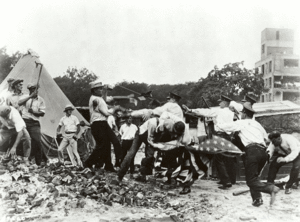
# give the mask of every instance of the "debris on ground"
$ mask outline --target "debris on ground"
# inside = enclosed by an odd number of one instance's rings
[[[204,196],[198,203],[180,202],[176,199],[179,197],[178,192],[171,190],[162,190],[157,186],[152,186],[155,182],[155,178],[151,178],[151,184],[147,183],[140,183],[133,180],[128,180],[119,184],[114,173],[108,173],[101,169],[97,170],[81,169],[74,167],[58,166],[52,164],[41,167],[35,165],[27,166],[18,161],[11,161],[6,164],[1,164],[0,179],[0,196],[5,204],[5,210],[7,215],[21,215],[25,218],[35,219],[37,214],[46,217],[50,217],[51,213],[57,211],[61,212],[64,217],[68,216],[71,209],[80,208],[105,206],[102,210],[107,210],[116,204],[126,207],[134,207],[131,211],[133,215],[137,213],[138,208],[156,209],[160,212],[164,211],[164,215],[169,216],[177,217],[183,220],[188,213],[190,218],[198,216],[201,214],[211,214],[211,205]],[[131,221],[126,217],[121,217],[120,221]],[[161,215],[144,215],[148,218]]]

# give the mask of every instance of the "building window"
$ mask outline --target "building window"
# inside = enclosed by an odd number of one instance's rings
[[[261,100],[262,98],[262,102],[264,102],[264,95],[262,95]]]
[[[286,68],[299,67],[299,60],[297,59],[284,59],[284,67]]]
[[[265,69],[264,71],[265,67],[266,66],[262,65],[262,73],[263,75],[265,73]]]
[[[279,40],[280,39],[280,35],[279,31],[276,31],[276,40]]]
[[[262,54],[266,53],[265,52],[265,44],[263,44],[261,50],[262,50]]]
[[[272,61],[270,61],[269,64],[269,72],[272,72]]]
[[[272,77],[270,77],[269,80],[269,86],[272,87]]]
[[[271,103],[272,99],[272,95],[273,94],[269,93],[269,100]]]

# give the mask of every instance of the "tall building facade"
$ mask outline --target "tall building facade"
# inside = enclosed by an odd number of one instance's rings
[[[265,85],[265,87],[269,89],[268,92],[263,92],[260,98],[260,102],[265,102],[289,100],[296,103],[300,103],[300,77],[299,56],[294,54],[294,31],[290,29],[279,29],[267,28],[261,32],[261,57],[260,61],[256,62],[255,65],[256,72],[262,73]]]

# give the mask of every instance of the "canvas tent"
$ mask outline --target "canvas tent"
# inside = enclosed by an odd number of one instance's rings
[[[69,100],[61,90],[47,71],[45,66],[43,66],[39,83],[40,87],[38,92],[41,97],[45,100],[46,106],[46,112],[44,117],[40,118],[41,129],[42,133],[42,144],[45,151],[47,155],[53,156],[57,156],[57,151],[52,149],[57,149],[56,142],[56,131],[60,118],[64,115],[63,111],[66,105],[71,104]],[[27,85],[30,83],[37,83],[38,78],[40,69],[40,66],[37,67],[35,62],[40,63],[39,57],[36,53],[32,52],[28,52],[27,54],[23,55],[14,67],[6,78],[0,85],[0,93],[6,91],[8,87],[7,81],[9,78],[20,79],[24,79],[23,86],[23,93],[29,94],[28,93]],[[81,121],[87,122],[77,110],[76,108],[72,114],[76,116]],[[86,146],[89,142],[93,147],[93,141],[81,141]],[[86,152],[79,147],[78,146],[78,150],[82,152]],[[86,130],[86,128],[83,128],[82,131]]]

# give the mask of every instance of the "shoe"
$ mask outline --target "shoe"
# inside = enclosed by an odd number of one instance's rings
[[[190,187],[184,187],[182,191],[179,192],[179,194],[184,195],[190,193],[191,191]]]
[[[291,194],[292,193],[291,188],[286,188],[285,190],[285,194]]]
[[[279,189],[278,187],[274,185],[271,193],[270,205],[271,205],[275,202],[275,198],[276,194],[280,191],[280,187]]]
[[[226,190],[228,188],[232,187],[232,184],[230,183],[226,183],[228,184],[222,184],[224,185],[217,187],[220,189]]]
[[[256,199],[255,199],[252,204],[253,206],[258,207],[262,205],[263,204],[263,200],[260,198]]]

